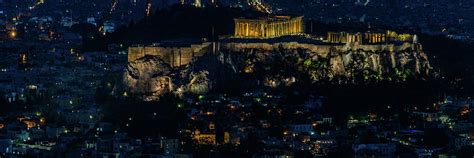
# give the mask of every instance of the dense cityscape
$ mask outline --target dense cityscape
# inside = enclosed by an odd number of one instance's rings
[[[474,15],[474,1],[468,0],[191,0],[0,0],[0,130],[0,157],[151,157],[155,158],[246,157],[270,158],[331,157],[428,157],[450,158],[474,156],[474,112],[469,109],[474,106]]]

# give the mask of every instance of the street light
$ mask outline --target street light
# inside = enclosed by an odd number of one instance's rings
[[[12,30],[10,33],[10,38],[15,39],[17,35],[17,34],[16,30]]]

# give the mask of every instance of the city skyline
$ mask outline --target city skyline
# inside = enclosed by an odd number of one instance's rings
[[[474,156],[474,117],[472,96],[474,96],[474,40],[474,1],[466,0],[187,0],[32,0],[24,1],[0,0],[0,130],[0,157],[167,157],[171,158],[232,157],[468,157]]]

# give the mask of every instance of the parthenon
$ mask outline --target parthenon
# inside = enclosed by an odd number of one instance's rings
[[[241,38],[271,38],[284,36],[289,35],[295,35],[303,33],[303,17],[301,16],[296,17],[284,16],[271,16],[273,17],[268,17],[256,19],[238,18],[234,19],[235,25],[235,30],[234,37]]]

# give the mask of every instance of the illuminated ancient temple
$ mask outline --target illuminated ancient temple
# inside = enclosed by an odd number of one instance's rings
[[[303,16],[296,17],[284,16],[271,16],[273,17],[268,17],[255,19],[239,18],[234,19],[235,24],[235,28],[234,37],[241,38],[269,38],[285,36],[290,35],[297,35],[303,33]]]

